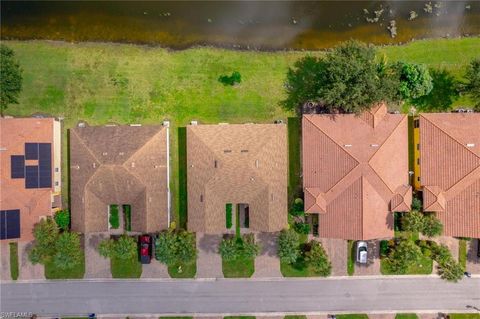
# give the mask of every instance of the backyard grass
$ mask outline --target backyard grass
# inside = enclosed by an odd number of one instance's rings
[[[78,265],[73,268],[68,270],[64,270],[56,267],[52,260],[45,263],[44,268],[45,279],[83,279],[85,272],[85,257],[86,256],[82,255],[81,261]]]
[[[187,228],[188,215],[187,213],[188,209],[187,194],[187,152],[186,131],[186,127],[178,127],[177,131],[178,149],[178,171],[174,170],[175,173],[174,176],[178,176],[178,207],[177,222],[179,227],[185,229]],[[171,145],[175,145],[172,142]]]
[[[10,242],[12,243],[9,243],[10,265],[10,271],[11,279],[13,280],[17,280],[19,275],[18,251],[18,243],[14,242]]]
[[[415,263],[409,266],[408,270],[404,273],[400,274],[393,272],[390,268],[386,259],[381,257],[380,266],[380,270],[383,275],[403,275],[401,274],[409,275],[424,275],[432,273],[433,266],[433,262],[431,258],[422,255],[420,259]]]
[[[459,239],[459,246],[458,261],[463,268],[466,269],[467,255],[467,240],[463,239]]]
[[[364,314],[344,314],[342,315],[336,315],[336,318],[339,319],[368,319],[368,315]]]
[[[400,314],[396,314],[395,319],[418,319],[418,318],[417,314],[413,313],[398,313]]]
[[[114,257],[111,258],[110,261],[112,277],[115,278],[140,278],[142,271],[142,264],[138,260],[137,256],[132,257],[134,258],[128,259],[121,259]]]
[[[451,313],[447,315],[449,315],[450,319],[480,319],[480,314],[478,313]]]
[[[285,98],[284,85],[286,71],[298,59],[308,54],[321,56],[323,52],[282,51],[278,52],[237,51],[213,48],[196,48],[180,51],[172,51],[165,48],[120,44],[86,43],[75,44],[43,41],[2,41],[14,50],[23,70],[23,90],[19,99],[19,105],[11,105],[6,111],[6,115],[23,116],[39,113],[63,117],[62,134],[62,157],[68,158],[67,130],[82,120],[93,126],[109,123],[159,124],[165,119],[171,120],[171,142],[172,178],[171,187],[176,220],[180,227],[184,227],[186,220],[186,190],[182,194],[181,183],[187,180],[181,176],[186,173],[184,167],[180,167],[187,152],[178,148],[181,144],[181,130],[176,131],[194,119],[204,123],[216,123],[271,122],[276,119],[286,119],[294,115],[291,111],[285,111],[279,104]],[[480,38],[464,38],[460,39],[439,39],[419,41],[400,46],[389,46],[380,48],[390,62],[401,60],[426,64],[432,67],[445,67],[459,77],[471,59],[477,56],[480,49]],[[236,70],[241,73],[242,83],[235,86],[225,86],[218,82],[218,77]],[[62,161],[64,203],[68,205],[68,161]],[[472,101],[462,98],[455,105],[472,106]],[[289,183],[290,191],[293,183]]]
[[[347,264],[347,272],[349,276],[352,276],[354,274],[355,266],[355,247],[354,242],[353,240],[349,240],[347,244],[347,251],[348,255]]]
[[[194,261],[194,262],[186,264],[178,264],[173,266],[169,266],[168,268],[168,272],[171,278],[194,278],[196,274],[196,261]],[[181,266],[180,270],[179,266]]]
[[[225,261],[222,257],[222,268],[223,274],[225,278],[248,278],[252,276],[255,270],[254,262],[255,262],[254,258],[239,258],[235,260],[231,261]]]

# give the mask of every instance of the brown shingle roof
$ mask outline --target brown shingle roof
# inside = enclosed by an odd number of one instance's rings
[[[286,125],[274,124],[256,124],[230,125],[194,125],[187,127],[188,217],[188,228],[193,231],[211,233],[224,233],[226,229],[226,221],[225,204],[230,203],[235,204],[244,203],[249,204],[250,214],[250,228],[259,231],[279,231],[287,225],[287,136]]]
[[[20,209],[20,241],[28,241],[33,240],[32,227],[44,216],[48,216],[52,214],[52,194],[54,190],[54,185],[50,188],[25,188],[25,178],[11,179],[11,155],[25,155],[25,143],[52,143],[52,159],[54,151],[54,125],[55,119],[51,118],[0,118],[0,159],[1,167],[0,171],[1,175],[0,184],[0,210],[9,210]],[[26,160],[27,165],[38,165],[38,160]],[[52,172],[54,171],[54,160],[52,160]]]
[[[357,240],[389,237],[393,236],[393,220],[392,211],[409,211],[411,203],[411,188],[408,184],[408,162],[407,119],[405,115],[386,113],[386,105],[380,105],[359,116],[351,114],[331,115],[303,115],[303,175],[305,194],[305,208],[308,213],[319,213],[319,236],[325,237],[339,238]]]
[[[72,226],[75,231],[87,232],[104,231],[108,230],[108,204],[128,204],[132,206],[132,231],[149,232],[157,231],[168,227],[168,207],[167,162],[168,158],[167,149],[167,129],[162,126],[117,126],[105,127],[93,127],[75,128],[70,130],[70,161]]]
[[[468,237],[480,237],[480,114],[476,113],[432,113],[420,115],[420,155],[421,183],[423,187],[424,210],[437,212],[437,215],[444,225],[444,233],[449,236]]]

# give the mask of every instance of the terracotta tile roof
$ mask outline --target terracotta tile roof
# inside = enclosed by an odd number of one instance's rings
[[[75,128],[70,130],[70,161],[72,229],[82,232],[108,231],[108,205],[113,204],[131,204],[132,218],[132,231],[147,232],[154,232],[167,228],[168,224],[167,145],[167,128],[160,126],[104,126],[94,127]]]
[[[288,172],[287,151],[287,134],[286,125],[280,124],[231,124],[227,125],[193,125],[187,127],[187,141],[188,227],[191,231],[210,233],[226,233],[226,211],[225,207],[226,203],[238,204],[242,203],[249,204],[250,229],[261,231],[279,231],[287,225],[287,176]]]
[[[20,241],[29,241],[33,240],[33,236],[32,231],[33,225],[39,221],[41,217],[52,215],[52,194],[54,189],[54,185],[50,188],[25,188],[25,178],[11,178],[11,155],[25,155],[25,143],[52,143],[52,158],[54,150],[53,148],[54,142],[54,127],[55,119],[51,118],[0,118],[0,159],[1,167],[0,196],[0,210],[5,210],[20,209]],[[30,165],[35,165],[36,160],[30,160]],[[54,170],[55,161],[52,161],[52,173]]]
[[[444,225],[444,232],[446,236],[469,237],[480,238],[480,113],[431,113],[420,115],[420,158],[421,184],[423,188],[424,210],[437,212],[438,217]]]
[[[408,147],[407,116],[399,114],[388,114],[385,105],[379,105],[370,111],[358,116],[351,114],[329,115],[303,115],[303,175],[305,195],[305,208],[308,213],[319,213],[319,236],[354,240],[393,237],[393,220],[392,211],[409,211],[412,199],[411,188],[408,184]]]

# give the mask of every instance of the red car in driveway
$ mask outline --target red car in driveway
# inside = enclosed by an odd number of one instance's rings
[[[153,244],[152,239],[150,235],[143,235],[139,236],[139,250],[140,262],[143,264],[148,264],[151,262],[152,252],[152,248]]]

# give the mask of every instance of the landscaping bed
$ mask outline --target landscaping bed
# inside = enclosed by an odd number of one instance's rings
[[[18,251],[18,243],[14,242],[10,243],[9,244],[10,264],[10,271],[11,279],[13,280],[17,280],[19,275]]]
[[[393,272],[390,268],[386,259],[382,258],[380,262],[380,270],[383,275],[399,275],[403,274],[408,275],[422,275],[431,274],[433,269],[433,263],[432,259],[424,256],[423,256],[415,263],[410,265],[405,273],[399,273]]]
[[[110,205],[109,208],[109,219],[110,227],[113,229],[118,229],[120,225],[119,214],[119,209],[118,205]]]
[[[194,278],[196,274],[196,259],[195,261],[191,263],[177,264],[168,267],[168,272],[171,278]],[[180,270],[179,266],[181,266]]]
[[[459,242],[459,248],[458,261],[463,268],[466,269],[467,255],[467,240],[463,239],[460,239]]]
[[[349,240],[347,244],[347,268],[347,272],[349,276],[352,276],[354,274],[355,268],[355,263],[356,257],[355,259],[356,254],[355,247],[355,241],[351,240]]]

